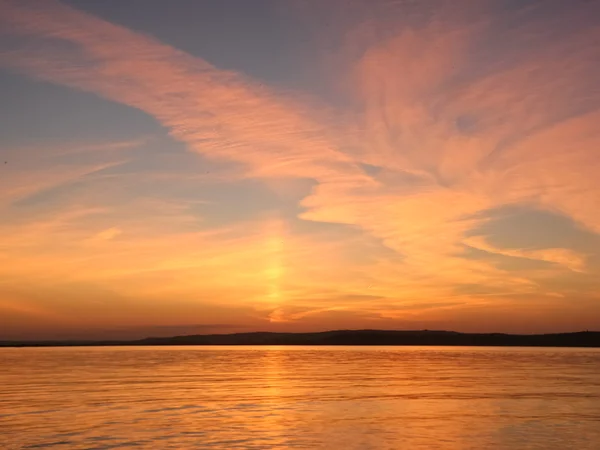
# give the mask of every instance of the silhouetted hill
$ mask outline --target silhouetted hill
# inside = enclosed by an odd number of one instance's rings
[[[495,333],[463,333],[447,331],[432,331],[426,330],[414,331],[368,330],[338,330],[325,332],[305,333],[283,333],[261,332],[226,334],[194,335],[169,337],[152,337],[139,340],[127,341],[0,341],[0,346],[7,347],[36,346],[101,346],[118,345],[122,346],[153,345],[405,345],[428,346],[530,346],[553,347],[600,347],[600,332],[583,332],[533,335],[518,335]]]

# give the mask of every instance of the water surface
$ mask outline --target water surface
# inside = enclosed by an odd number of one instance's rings
[[[106,448],[333,449],[600,449],[600,349],[409,347],[116,347],[0,349],[0,448],[102,449]]]

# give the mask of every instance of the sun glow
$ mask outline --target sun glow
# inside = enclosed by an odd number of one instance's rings
[[[267,225],[265,248],[266,248],[265,263],[265,268],[264,272],[267,295],[267,301],[268,307],[275,310],[281,307],[285,300],[282,291],[282,280],[284,276],[283,253],[284,255],[284,225],[282,220],[277,219]],[[270,321],[278,321],[276,316],[270,316]]]

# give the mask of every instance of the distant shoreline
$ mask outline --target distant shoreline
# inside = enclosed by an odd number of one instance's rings
[[[0,341],[0,347],[49,347],[134,346],[170,346],[193,345],[199,346],[232,345],[240,346],[257,345],[321,346],[325,345],[336,346],[459,346],[504,347],[558,347],[591,348],[600,347],[600,331],[590,331],[564,333],[523,335],[496,333],[463,333],[448,331],[432,331],[428,330],[412,331],[377,330],[336,330],[323,332],[303,333],[253,332],[247,333],[192,335],[168,337],[152,337],[136,340],[48,340],[26,341]]]

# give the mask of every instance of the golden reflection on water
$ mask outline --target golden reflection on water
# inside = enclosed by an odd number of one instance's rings
[[[0,448],[105,448],[134,446],[138,448],[357,449],[477,449],[481,448],[598,449],[600,445],[600,351],[592,349],[544,349],[377,347],[107,347],[103,348],[0,349]]]

